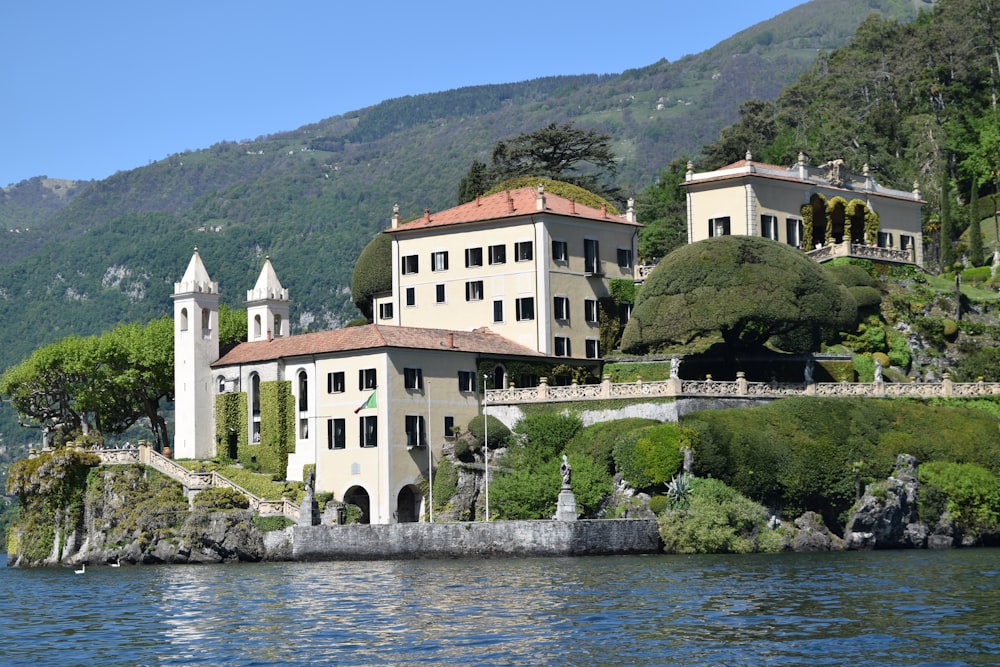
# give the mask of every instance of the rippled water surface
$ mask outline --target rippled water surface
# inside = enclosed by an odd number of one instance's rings
[[[469,665],[1000,665],[1000,549],[976,550],[738,556],[689,556],[254,564],[211,566],[94,567],[79,576],[70,569],[0,569],[0,664],[21,665]]]

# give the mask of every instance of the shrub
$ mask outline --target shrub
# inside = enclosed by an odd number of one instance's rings
[[[942,333],[945,338],[952,341],[959,332],[958,324],[953,319],[947,318],[942,321]]]
[[[580,429],[565,446],[566,452],[571,456],[578,455],[588,457],[596,463],[603,465],[610,473],[614,470],[613,451],[615,442],[622,433],[633,429],[659,424],[657,420],[642,418],[628,418],[624,419],[598,423]]]
[[[195,509],[215,510],[219,511],[235,509],[243,510],[249,508],[249,502],[248,498],[236,490],[226,487],[211,487],[198,492],[194,497],[193,505]]]
[[[515,425],[514,431],[520,444],[525,446],[530,460],[537,462],[546,461],[552,458],[563,449],[566,444],[583,427],[579,417],[550,412],[527,415]]]
[[[477,441],[479,447],[481,447],[487,435],[489,439],[488,446],[491,450],[506,446],[511,435],[511,431],[505,424],[495,417],[490,414],[486,419],[482,415],[478,415],[469,422],[467,429]],[[478,451],[478,447],[476,449],[472,451]]]
[[[433,487],[434,507],[435,511],[442,511],[446,508],[457,491],[458,479],[458,473],[451,461],[447,459],[442,459],[434,472],[432,489]]]
[[[876,352],[871,355],[872,357],[873,371],[874,373],[874,367],[875,361],[884,368],[888,368],[890,365],[890,361],[889,356],[882,352]]]
[[[976,464],[935,461],[920,465],[918,472],[921,483],[920,494],[928,496],[917,506],[922,517],[940,513],[942,504],[963,534],[978,537],[996,534],[1000,528],[1000,478],[982,466]]]
[[[668,497],[661,495],[657,495],[650,498],[649,505],[649,510],[655,514],[661,514],[668,508]]]
[[[698,478],[691,481],[690,509],[666,512],[659,519],[660,533],[664,543],[664,550],[671,553],[744,553],[781,551],[784,542],[780,535],[769,529],[766,523],[767,513],[764,507],[753,502],[718,480]]]

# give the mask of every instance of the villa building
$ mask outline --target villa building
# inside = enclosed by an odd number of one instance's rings
[[[315,465],[315,490],[360,507],[367,523],[415,522],[428,513],[423,491],[443,446],[482,412],[481,388],[534,383],[559,368],[582,366],[596,370],[600,360],[598,302],[609,295],[611,278],[634,279],[638,228],[631,206],[624,217],[530,188],[497,194],[403,224],[396,209],[387,233],[392,235],[392,291],[374,299],[374,324],[316,333],[289,336],[289,296],[267,258],[254,288],[247,292],[248,341],[220,353],[218,331],[219,286],[211,280],[196,249],[182,278],[174,287],[176,430],[174,452],[178,458],[208,458],[218,453],[291,480],[303,480],[305,466]]]
[[[912,193],[891,189],[878,184],[865,167],[862,175],[845,172],[841,159],[816,167],[808,166],[802,153],[794,166],[788,168],[753,161],[749,152],[745,159],[713,171],[695,173],[690,162],[684,185],[687,195],[688,243],[728,234],[762,236],[803,249],[820,262],[838,256],[856,256],[923,265],[923,248],[920,193],[915,183]]]

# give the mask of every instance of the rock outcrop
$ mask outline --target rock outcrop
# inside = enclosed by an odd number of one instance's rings
[[[845,531],[844,541],[846,549],[889,549],[926,547],[928,542],[928,527],[918,521],[917,504],[917,494],[919,487],[915,458],[909,455],[898,455],[894,472],[887,480],[868,485],[863,496],[856,504],[850,515]]]
[[[836,535],[831,533],[818,513],[809,511],[794,520],[794,525],[796,530],[791,542],[792,551],[801,552],[828,551],[839,551],[844,549],[844,540]]]

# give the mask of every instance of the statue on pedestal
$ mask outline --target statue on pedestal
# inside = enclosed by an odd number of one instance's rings
[[[572,469],[569,463],[566,454],[563,454],[563,461],[560,467],[560,471],[562,476],[562,489],[571,489],[571,479]]]

